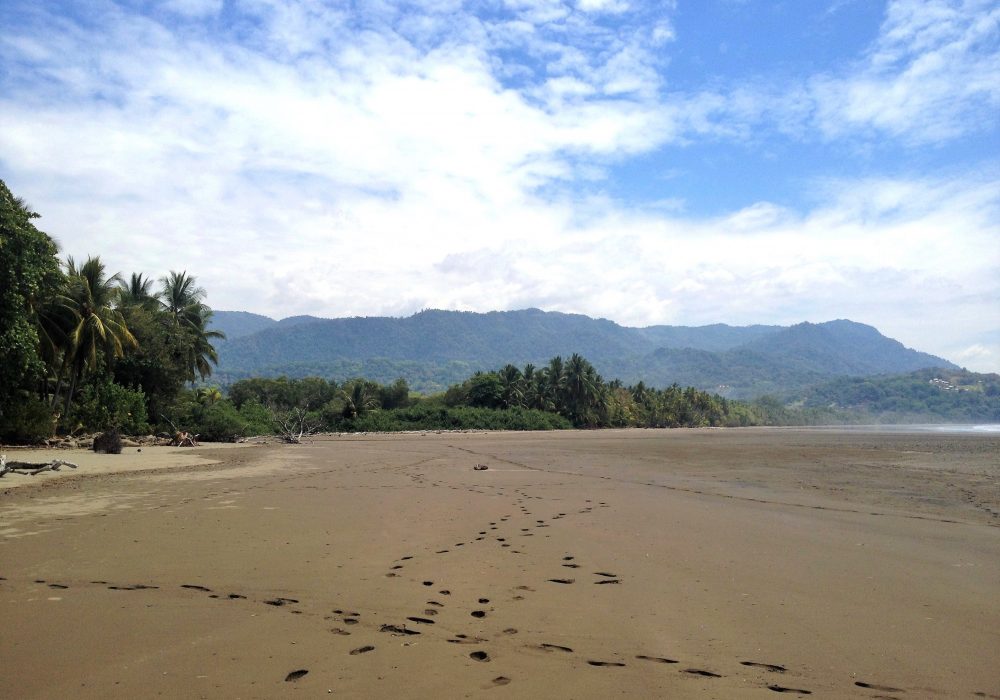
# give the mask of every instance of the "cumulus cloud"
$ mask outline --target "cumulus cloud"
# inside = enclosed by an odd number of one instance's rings
[[[997,42],[1000,8],[988,0],[896,0],[889,4],[879,37],[864,59],[847,74],[834,76],[819,76],[810,83],[810,90],[815,101],[817,126],[828,136],[839,136],[859,127],[903,137],[915,142],[944,140],[965,132],[983,128],[983,119],[993,119],[1000,104],[1000,46]]]
[[[763,128],[794,138],[850,139],[873,130],[908,142],[954,138],[965,118],[995,103],[997,86],[984,42],[996,14],[974,4],[893,2],[875,45],[849,70],[780,86],[722,86],[686,93],[665,90],[662,71],[675,35],[670,2],[650,7],[609,1],[506,0],[481,17],[448,0],[415,2],[405,14],[394,3],[360,3],[350,11],[316,1],[242,0],[237,30],[163,17],[209,17],[219,3],[170,0],[167,15],[145,15],[110,2],[96,5],[101,25],[33,10],[0,39],[0,60],[26,70],[0,78],[0,163],[10,186],[45,215],[40,223],[75,257],[100,252],[112,269],[157,275],[186,268],[209,290],[211,305],[276,315],[403,315],[428,307],[482,310],[531,306],[603,316],[625,323],[784,323],[850,316],[929,351],[961,353],[963,328],[998,327],[1000,261],[996,247],[1000,178],[990,172],[811,180],[812,204],[760,201],[711,217],[688,214],[677,197],[639,208],[577,191],[578,184],[604,179],[610,164],[704,138],[741,143]],[[966,83],[948,85],[944,56]]]

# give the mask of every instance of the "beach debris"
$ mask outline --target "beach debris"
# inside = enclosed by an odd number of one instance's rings
[[[285,412],[272,411],[272,420],[279,438],[283,441],[290,444],[301,444],[304,435],[312,435],[318,432],[320,426],[310,418],[305,408],[297,407]]]
[[[482,471],[490,469],[487,465],[483,464],[476,464],[473,469],[476,471]]]
[[[197,439],[199,435],[193,435],[186,431],[179,431],[175,434],[171,444],[173,446],[183,447],[188,446],[192,447],[198,445]]]
[[[46,471],[58,471],[65,466],[73,469],[77,469],[79,465],[62,460],[52,460],[46,463],[31,463],[12,461],[7,463],[6,455],[0,455],[0,479],[8,473],[12,473],[33,476]]]
[[[112,429],[99,434],[93,441],[92,448],[94,452],[108,454],[121,454],[123,446],[123,441],[118,431]]]

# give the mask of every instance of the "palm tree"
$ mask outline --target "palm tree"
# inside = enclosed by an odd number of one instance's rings
[[[202,301],[205,295],[205,290],[197,285],[194,277],[182,272],[171,271],[167,276],[161,278],[160,302],[163,308],[171,317],[176,325],[198,328],[202,318],[200,311],[205,306]]]
[[[195,373],[203,379],[211,374],[213,364],[218,364],[218,353],[210,341],[214,339],[225,339],[225,334],[220,331],[207,329],[213,312],[203,301],[205,290],[197,285],[194,277],[182,272],[171,271],[167,276],[161,278],[161,291],[159,295],[159,303],[163,311],[168,315],[177,331],[189,335],[189,341],[185,361],[188,368],[188,381],[195,382]]]
[[[215,348],[211,343],[211,339],[225,339],[225,335],[222,331],[206,329],[212,315],[212,311],[207,306],[203,306],[198,310],[199,318],[197,327],[187,330],[192,339],[189,351],[189,363],[192,369],[190,380],[194,380],[193,374],[196,370],[202,380],[212,373],[212,365],[218,365],[218,354]]]
[[[566,378],[563,360],[561,356],[556,356],[550,359],[548,367],[544,369],[544,374],[546,381],[546,398],[555,410],[562,412],[564,407],[564,391],[566,383]]]
[[[504,408],[509,408],[522,405],[524,400],[523,381],[523,376],[520,370],[512,364],[508,364],[502,368],[498,374],[501,387],[501,403]]]
[[[380,407],[376,384],[362,379],[357,379],[345,386],[340,393],[343,404],[341,412],[344,418],[352,419],[372,409]]]
[[[159,293],[153,291],[153,280],[140,273],[132,273],[129,280],[120,279],[118,288],[119,304],[122,308],[140,307],[151,310],[159,307]]]
[[[214,386],[210,387],[201,387],[196,393],[196,399],[198,403],[204,406],[215,404],[223,398],[222,391],[217,387]]]
[[[66,296],[76,315],[76,322],[68,336],[70,344],[63,356],[59,380],[68,369],[70,384],[65,403],[65,411],[69,410],[78,382],[87,371],[95,369],[102,357],[110,369],[115,359],[123,355],[126,347],[133,348],[137,346],[136,339],[128,328],[122,313],[115,306],[120,275],[107,276],[103,262],[97,257],[90,257],[80,266],[70,257],[67,262],[68,287]],[[58,391],[53,397],[53,406],[58,398]]]
[[[578,354],[574,353],[566,365],[565,374],[565,391],[566,397],[565,410],[566,414],[575,424],[580,425],[593,423],[597,420],[603,401],[603,381],[594,368],[587,360]]]

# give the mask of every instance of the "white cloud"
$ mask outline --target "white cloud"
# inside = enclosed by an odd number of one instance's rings
[[[670,23],[608,31],[596,4],[509,1],[510,14],[490,22],[458,13],[458,3],[427,3],[426,15],[402,17],[394,4],[368,4],[362,18],[317,3],[246,0],[256,19],[247,41],[172,27],[107,5],[102,39],[68,23],[39,41],[26,32],[0,38],[0,57],[29,61],[42,79],[0,96],[0,161],[12,188],[45,215],[40,223],[75,257],[100,252],[112,269],[156,275],[187,268],[209,291],[211,305],[278,315],[407,314],[425,307],[476,309],[539,307],[608,317],[626,323],[779,323],[847,317],[871,323],[921,350],[956,353],[971,346],[966,328],[1000,327],[999,179],[993,174],[955,173],[812,182],[817,201],[808,208],[761,201],[709,219],[684,214],[684,203],[673,197],[639,212],[609,199],[572,194],[572,184],[602,177],[609,162],[702,137],[746,140],[761,123],[775,122],[793,136],[817,118],[830,139],[841,134],[840,122],[923,138],[972,109],[987,91],[928,84],[938,94],[919,97],[910,125],[885,105],[866,114],[832,107],[865,79],[897,84],[923,53],[949,47],[962,58],[961,39],[976,31],[964,20],[926,26],[894,4],[879,43],[853,73],[816,80],[816,87],[715,89],[689,94],[664,94],[654,46],[674,38]],[[984,66],[963,58],[967,77]]]
[[[982,119],[993,120],[1000,105],[1000,49],[997,42],[1000,8],[988,0],[895,0],[889,3],[880,36],[864,61],[845,75],[816,77],[809,86],[816,108],[816,123],[827,136],[838,137],[859,127],[903,137],[914,142],[939,141],[982,128]]]

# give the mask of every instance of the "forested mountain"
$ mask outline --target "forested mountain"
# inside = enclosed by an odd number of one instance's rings
[[[225,334],[227,340],[232,340],[246,336],[277,324],[275,320],[265,316],[243,311],[214,311],[210,323],[212,328]]]
[[[418,391],[440,391],[468,376],[471,371],[513,364],[543,363],[555,355],[585,354],[605,377],[630,382],[645,381],[649,386],[688,385],[734,397],[751,397],[766,393],[787,394],[835,377],[909,371],[924,367],[956,367],[945,360],[906,348],[869,326],[844,320],[818,324],[805,323],[790,327],[770,326],[733,327],[721,324],[699,327],[659,326],[632,328],[580,315],[528,310],[482,313],[428,310],[403,319],[382,317],[325,319],[306,316],[274,321],[252,334],[232,336],[220,349],[220,364],[215,377],[224,382],[252,376],[319,376],[342,379],[361,375],[381,382],[403,377]],[[221,329],[229,328],[235,312],[216,311],[213,322]]]
[[[911,373],[889,376],[839,378],[811,388],[804,393],[803,405],[808,408],[842,409],[880,417],[883,422],[907,422],[923,419],[933,422],[943,419],[954,422],[1000,422],[1000,375],[973,373],[960,369],[921,369]]]

